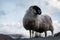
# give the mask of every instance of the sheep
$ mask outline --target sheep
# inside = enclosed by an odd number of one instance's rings
[[[51,31],[52,35],[53,36],[54,36],[53,33],[54,29],[52,24],[52,20],[50,16],[46,15],[40,15],[37,17],[36,26],[35,24],[36,28],[35,31],[40,33],[45,32],[45,37],[47,37],[47,31]],[[36,33],[35,36],[37,36]]]
[[[29,30],[30,33],[30,38],[31,38],[31,33],[33,34],[35,30],[36,32],[42,33],[45,32],[45,37],[47,37],[47,31],[49,31],[50,30],[52,32],[52,35],[53,35],[53,30],[55,29],[53,28],[52,21],[51,17],[47,15],[41,15],[42,12],[41,12],[41,9],[38,6],[35,5],[35,6],[30,6],[29,9],[27,11],[24,17],[23,17],[23,25],[26,30]],[[32,33],[33,32],[33,33]]]
[[[35,23],[37,16],[41,14],[41,10],[38,6],[34,5],[32,6],[30,6],[25,15],[23,18],[23,25],[26,30],[29,30],[30,34],[30,39],[31,37],[31,33],[33,29],[34,31]]]

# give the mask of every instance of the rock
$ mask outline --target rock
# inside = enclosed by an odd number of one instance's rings
[[[14,40],[14,39],[7,35],[1,34],[0,35],[0,40]]]

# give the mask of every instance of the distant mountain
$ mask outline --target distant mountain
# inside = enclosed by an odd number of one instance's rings
[[[60,36],[60,32],[59,32],[55,34],[54,37],[56,37]]]
[[[9,34],[9,36],[15,39],[25,37],[21,34]]]
[[[58,34],[57,32],[54,36],[55,37],[50,36],[48,37],[43,37],[33,38],[29,39],[31,38],[21,38],[24,37],[23,35],[19,34],[0,34],[0,40],[60,40],[60,37],[57,36],[60,36],[60,31]]]
[[[0,34],[0,40],[9,40],[20,39],[25,36],[22,35],[20,34]]]
[[[13,38],[8,35],[0,34],[0,40],[15,40]]]

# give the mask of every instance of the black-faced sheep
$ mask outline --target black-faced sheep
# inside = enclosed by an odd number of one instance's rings
[[[41,9],[37,6],[31,6],[27,11],[27,12],[24,17],[23,20],[23,25],[26,30],[29,30],[30,34],[30,39],[31,37],[31,30],[35,31],[40,33],[45,32],[45,38],[47,36],[47,32],[46,31],[50,30],[52,33],[53,36],[53,30],[55,29],[53,29],[51,17],[47,15],[40,15],[41,13]]]
[[[30,6],[25,15],[23,19],[23,25],[26,30],[29,30],[30,34],[30,39],[31,37],[31,30],[35,30],[35,23],[37,16],[41,14],[41,9],[37,6]]]

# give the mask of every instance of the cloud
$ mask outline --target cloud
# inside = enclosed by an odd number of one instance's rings
[[[54,20],[56,21],[53,21],[54,33],[56,33],[60,32],[60,22],[59,24],[58,20]]]
[[[60,4],[59,0],[47,0],[47,3],[48,1],[50,5],[59,9],[60,9]]]
[[[5,34],[21,34],[27,37],[29,36],[29,32],[26,30],[25,29],[22,24],[18,23],[13,23],[9,24],[5,23],[6,24],[0,24],[0,33]]]
[[[59,8],[60,6],[56,6],[59,5],[59,2],[57,0],[29,0],[29,1],[27,0],[24,1],[23,0],[21,1],[21,0],[19,0],[17,2],[18,5],[21,5],[19,7],[21,7],[22,6],[22,8],[24,8],[24,9],[28,9],[30,5],[31,6],[31,5],[38,5],[41,9],[42,10],[42,14],[47,14],[47,15],[50,15],[50,16],[55,13],[55,10],[57,12],[59,11]],[[58,3],[56,4],[56,3]],[[27,4],[28,3],[28,4]],[[23,6],[22,5],[23,5]],[[24,11],[25,12],[25,11]]]
[[[60,3],[60,0],[56,0],[59,1]]]
[[[0,16],[5,15],[7,14],[3,11],[0,11]]]

